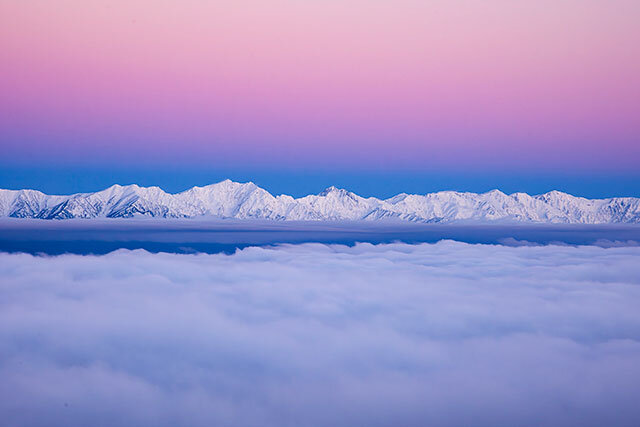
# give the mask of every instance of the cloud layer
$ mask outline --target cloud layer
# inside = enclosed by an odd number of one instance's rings
[[[640,387],[640,247],[499,246],[444,242],[434,244],[360,244],[353,247],[313,244],[245,249],[233,255],[174,255],[122,250],[103,256],[40,257],[0,254],[0,412],[4,425],[278,425],[282,426],[349,425],[639,425],[640,409],[636,402]]]

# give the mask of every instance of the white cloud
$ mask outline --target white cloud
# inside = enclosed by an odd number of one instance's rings
[[[38,257],[0,254],[0,411],[5,425],[372,425],[639,425],[640,362],[640,247],[501,246],[471,245],[447,241],[436,244],[329,246],[318,244],[245,249],[232,256],[153,254],[142,251],[120,251],[103,256]]]

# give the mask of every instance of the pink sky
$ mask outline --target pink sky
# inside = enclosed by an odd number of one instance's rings
[[[100,163],[132,154],[150,161],[202,162],[204,158],[286,166],[295,163],[323,166],[445,167],[455,165],[479,167],[509,164],[532,168],[605,168],[634,170],[640,160],[640,2],[615,0],[497,1],[357,1],[353,0],[263,1],[145,0],[115,1],[3,1],[0,5],[0,135],[5,152],[22,159],[40,158],[44,161],[76,161],[88,155]]]

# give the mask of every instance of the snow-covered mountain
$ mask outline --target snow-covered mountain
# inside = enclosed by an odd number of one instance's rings
[[[202,216],[221,218],[289,220],[368,220],[395,219],[418,222],[447,222],[465,220],[487,221],[502,220],[533,222],[598,224],[603,223],[640,223],[640,198],[625,197],[593,200],[577,197],[556,191],[534,196],[523,193],[505,194],[497,190],[481,194],[449,191],[420,195],[400,194],[385,200],[374,198],[364,198],[346,190],[330,187],[317,195],[310,195],[296,199],[287,195],[274,196],[252,183],[238,183],[227,180],[204,187],[195,187],[177,194],[169,194],[157,187],[122,186],[116,185],[95,193],[83,193],[66,196],[49,195],[33,190],[0,190],[0,216],[24,218],[58,219],[79,218],[118,218],[142,216],[170,218],[184,218]]]

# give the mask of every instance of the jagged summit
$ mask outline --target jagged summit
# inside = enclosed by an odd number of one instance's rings
[[[318,192],[318,196],[325,196],[331,193],[339,191],[340,190],[336,187],[334,186],[330,186],[328,187],[319,193]]]
[[[331,185],[317,195],[322,197],[326,196],[331,195],[345,196],[354,195],[354,193],[352,193],[344,189],[341,189]]]
[[[486,221],[506,221],[597,224],[608,223],[640,223],[640,198],[585,199],[557,191],[532,196],[525,193],[506,194],[496,189],[480,194],[466,192],[444,191],[422,195],[402,193],[387,199],[363,198],[347,190],[331,186],[316,195],[294,198],[287,195],[274,196],[251,182],[242,183],[226,180],[205,186],[197,186],[176,194],[167,193],[159,187],[142,187],[135,184],[115,185],[94,193],[82,193],[65,196],[50,195],[34,190],[0,190],[0,216],[8,217],[45,219],[146,217],[181,218],[204,216],[219,218],[289,220],[361,220],[372,221],[390,219],[419,222]]]

